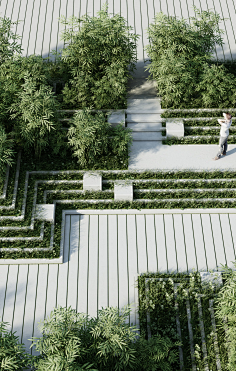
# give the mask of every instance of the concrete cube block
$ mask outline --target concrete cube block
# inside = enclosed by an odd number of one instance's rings
[[[83,176],[83,190],[86,191],[101,191],[102,189],[102,176],[96,173],[86,172]]]
[[[166,122],[166,136],[170,138],[171,137],[176,137],[181,138],[179,137],[184,137],[184,127],[183,120],[175,119],[168,119]]]
[[[35,217],[35,219],[45,221],[54,222],[55,216],[55,204],[36,204]]]
[[[115,182],[114,187],[114,200],[117,201],[133,201],[133,186],[132,181],[129,181],[125,180],[123,181],[119,181]]]
[[[123,126],[125,126],[125,111],[123,110],[118,110],[111,112],[108,117],[108,121],[113,127],[118,125],[119,123],[123,122]]]

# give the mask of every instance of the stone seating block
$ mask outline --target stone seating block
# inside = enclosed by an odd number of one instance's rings
[[[86,172],[83,177],[83,190],[86,191],[102,191],[102,176],[98,174],[94,173]]]
[[[168,119],[166,122],[166,136],[170,138],[171,137],[177,137],[179,138],[184,137],[184,127],[183,120],[173,119]]]
[[[115,182],[114,187],[114,200],[117,201],[133,201],[133,186],[132,181],[129,181],[125,180],[123,181],[119,181]]]
[[[118,124],[122,122],[124,127],[125,125],[125,111],[123,110],[115,110],[117,111],[113,111],[108,117],[108,121],[113,127],[118,125]]]
[[[35,217],[35,219],[43,221],[48,221],[52,223],[54,222],[55,216],[55,204],[36,204]]]

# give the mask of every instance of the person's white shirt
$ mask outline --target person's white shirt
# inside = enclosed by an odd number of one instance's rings
[[[229,129],[232,123],[232,119],[228,120],[227,121],[226,116],[224,112],[223,115],[225,118],[225,120],[222,120],[218,119],[219,124],[221,125],[220,136],[223,137],[227,137],[229,134]]]

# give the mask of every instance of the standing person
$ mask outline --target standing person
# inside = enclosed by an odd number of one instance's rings
[[[222,120],[218,119],[218,122],[221,126],[220,135],[219,146],[219,150],[217,154],[213,159],[213,160],[217,160],[220,159],[221,155],[226,155],[227,147],[227,141],[229,134],[229,127],[231,126],[232,122],[232,115],[227,112],[228,113],[223,113],[225,120]]]

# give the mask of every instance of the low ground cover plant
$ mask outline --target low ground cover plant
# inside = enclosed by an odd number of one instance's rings
[[[179,110],[166,109],[164,113],[160,114],[162,118],[209,118],[222,118],[224,110],[219,110],[213,111],[209,109],[189,109],[184,110],[178,109]],[[230,111],[230,107],[229,112],[232,116],[232,117],[236,116],[234,111]]]

